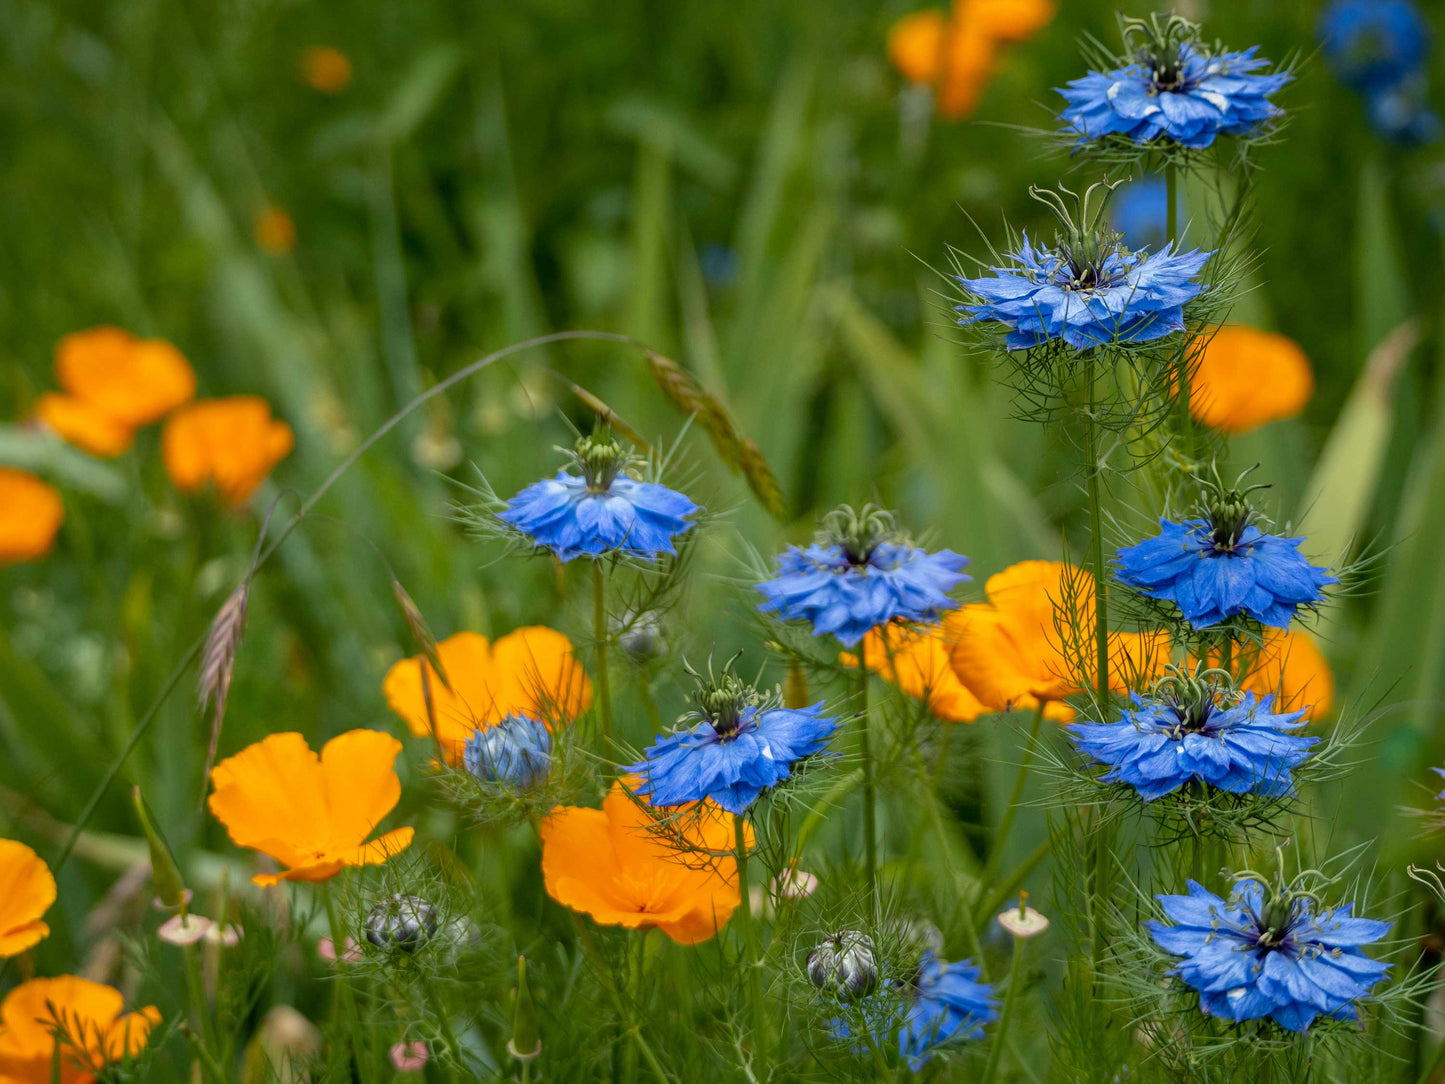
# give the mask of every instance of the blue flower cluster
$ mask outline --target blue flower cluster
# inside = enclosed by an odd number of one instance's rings
[[[481,782],[499,784],[518,790],[532,789],[545,780],[550,770],[552,743],[551,735],[543,723],[531,717],[520,715],[509,715],[498,724],[475,730],[466,741],[463,752],[463,762],[466,769]]]
[[[991,276],[958,279],[961,286],[980,301],[956,306],[960,326],[990,320],[1010,329],[1004,343],[1009,350],[1026,349],[1059,339],[1080,350],[1113,343],[1142,343],[1184,330],[1183,307],[1202,293],[1202,285],[1193,281],[1213,253],[1196,250],[1179,253],[1170,244],[1155,254],[1128,251],[1117,246],[1097,261],[1083,263],[1066,251],[1033,246],[1025,233],[1017,252],[1007,254],[1014,266],[993,267]]]
[[[1221,135],[1252,135],[1283,112],[1268,99],[1293,77],[1286,72],[1265,71],[1269,61],[1256,56],[1256,49],[1210,55],[1191,42],[1157,53],[1141,50],[1135,62],[1105,73],[1093,72],[1058,90],[1068,104],[1059,118],[1085,142],[1118,135],[1140,145],[1166,140],[1187,148],[1207,148]]]
[[[820,703],[798,710],[751,703],[708,710],[702,720],[689,728],[660,738],[644,752],[645,759],[624,769],[641,777],[636,793],[647,795],[654,806],[670,807],[711,798],[730,813],[743,814],[762,792],[789,778],[797,761],[822,751],[837,728],[836,719],[822,715],[824,705]]]
[[[1357,1019],[1356,1003],[1382,980],[1390,965],[1365,956],[1360,946],[1381,940],[1390,930],[1392,924],[1353,916],[1350,905],[1317,912],[1310,895],[1281,888],[1268,889],[1255,880],[1242,880],[1227,901],[1190,880],[1187,895],[1162,895],[1157,897],[1172,925],[1150,920],[1146,925],[1156,943],[1167,952],[1184,958],[1172,972],[1199,993],[1202,1012],[1234,1023],[1268,1017],[1287,1030],[1304,1033],[1318,1016],[1344,1020]]]
[[[1339,80],[1364,97],[1372,124],[1385,137],[1403,143],[1430,142],[1439,136],[1440,120],[1426,105],[1430,34],[1428,24],[1418,7],[1409,0],[1339,0],[1323,12],[1318,29],[1325,58]]]
[[[1119,549],[1116,554],[1117,579],[1151,598],[1174,602],[1195,629],[1205,629],[1241,613],[1267,627],[1287,628],[1298,609],[1321,601],[1324,587],[1339,582],[1327,570],[1312,564],[1298,550],[1303,539],[1270,535],[1247,523],[1231,531],[1202,518],[1178,523],[1160,519],[1161,533],[1136,545]]]
[[[1167,697],[1147,700],[1131,692],[1132,710],[1124,710],[1121,721],[1112,724],[1072,723],[1067,729],[1078,750],[1111,769],[1100,778],[1104,782],[1129,784],[1146,800],[1157,799],[1196,779],[1226,792],[1281,796],[1295,792],[1291,770],[1300,764],[1320,739],[1287,732],[1305,725],[1304,711],[1274,714],[1272,694],[1257,701],[1254,693],[1247,693],[1234,706],[1225,706],[1211,696],[1190,704]]]

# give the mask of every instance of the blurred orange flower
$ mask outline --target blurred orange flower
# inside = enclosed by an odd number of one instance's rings
[[[284,210],[278,207],[268,205],[259,212],[253,221],[253,234],[259,247],[270,255],[285,255],[294,249],[296,241],[296,227],[290,215]]]
[[[304,49],[301,58],[301,73],[304,80],[314,89],[327,94],[338,94],[349,86],[352,76],[352,65],[347,56],[337,49],[327,46],[317,46]]]
[[[1081,683],[1091,679],[1087,660],[1092,659],[1091,629],[1094,618],[1094,580],[1089,571],[1050,561],[1025,561],[990,577],[985,588],[990,602],[970,604],[945,616],[942,624],[944,639],[952,643],[952,665],[960,678],[990,710],[1037,707],[1040,700],[1047,701],[1045,716],[1067,722],[1074,717],[1074,710],[1060,700],[1083,691]],[[1169,659],[1167,640],[1161,635],[1117,632],[1110,634],[1110,687],[1120,693],[1150,683]],[[1059,629],[1077,626],[1087,641],[1073,647],[1085,670],[1080,674],[1066,652]]]
[[[652,819],[646,809],[629,796],[619,781],[609,792],[600,809],[558,805],[540,824],[544,884],[549,895],[563,905],[589,915],[600,924],[639,929],[658,928],[679,944],[704,942],[726,924],[739,902],[736,862],[731,856],[677,849],[650,827]],[[724,831],[707,831],[709,849],[714,842],[731,848],[731,825]],[[718,826],[730,820],[719,813]]]
[[[380,864],[409,845],[414,835],[411,826],[390,830],[369,843],[365,839],[398,802],[402,786],[392,764],[403,745],[386,732],[357,729],[331,739],[317,756],[299,733],[275,733],[216,765],[213,774],[214,791],[209,799],[209,810],[225,825],[234,844],[263,852],[287,867],[282,873],[254,875],[253,882],[264,887],[286,881],[325,881],[347,866]]]
[[[75,976],[32,979],[13,988],[0,1003],[0,1081],[4,1084],[51,1084],[57,1032],[61,1035],[59,1080],[64,1084],[91,1084],[106,1065],[143,1050],[152,1027],[161,1021],[160,1013],[153,1005],[133,1013],[123,1013],[124,1001],[119,990]]]
[[[1278,711],[1305,710],[1307,720],[1316,721],[1327,715],[1333,703],[1334,679],[1327,661],[1310,633],[1303,631],[1266,629],[1261,644],[1244,646],[1238,649],[1235,670],[1239,675],[1239,687],[1260,695],[1275,694]],[[1211,656],[1211,665],[1219,665],[1219,657]]]
[[[437,737],[450,763],[460,763],[465,742],[474,730],[496,724],[511,714],[525,714],[540,720],[551,729],[575,719],[592,704],[592,685],[574,656],[572,642],[561,633],[541,625],[518,628],[490,643],[486,637],[472,632],[460,632],[437,644],[438,655],[451,687],[446,686],[429,663],[425,664],[438,729]],[[420,655],[396,662],[383,679],[383,692],[391,709],[403,718],[416,736],[427,736],[433,733],[422,689]]]
[[[58,492],[39,478],[27,472],[0,466],[0,565],[35,560],[47,554],[64,519],[64,507]]]
[[[922,626],[893,625],[886,628],[875,628],[865,635],[863,646],[869,668],[911,697],[926,699],[930,711],[940,719],[952,722],[970,722],[992,711],[963,683],[951,663],[951,645],[938,625]],[[842,653],[839,660],[847,667],[857,667],[857,655]]]
[[[66,335],[57,345],[55,364],[56,377],[64,393],[42,394],[36,405],[37,416],[64,439],[96,455],[111,457],[124,453],[132,443],[135,430],[156,421],[194,396],[196,380],[189,363],[173,345],[161,339],[141,340],[119,327],[103,326]]]
[[[1314,393],[1314,377],[1309,361],[1300,347],[1286,336],[1242,326],[1220,327],[1203,349],[1191,379],[1190,411],[1199,422],[1227,433],[1244,433],[1274,420],[1298,416]]]
[[[162,452],[166,470],[173,483],[184,492],[195,492],[209,482],[214,483],[223,503],[232,508],[240,506],[265,479],[273,467],[293,449],[293,434],[288,424],[272,417],[267,401],[255,396],[242,395],[197,401],[176,412],[166,422],[162,436]]]
[[[14,840],[0,839],[0,957],[12,957],[35,945],[49,934],[49,926],[40,919],[55,902],[57,892],[55,880],[45,862],[27,845]]]
[[[950,16],[933,8],[899,18],[888,34],[888,54],[895,67],[911,82],[933,86],[936,94],[939,114],[950,119],[964,118],[974,110],[990,78],[997,71],[1001,45],[1025,41],[1050,21],[1054,13],[1053,0],[954,0]]]

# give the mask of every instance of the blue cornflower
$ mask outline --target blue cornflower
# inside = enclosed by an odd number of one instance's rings
[[[1429,27],[1418,7],[1409,0],[1339,0],[1323,12],[1317,27],[1325,59],[1338,79],[1347,86],[1362,93],[1373,93],[1395,87],[1423,70],[1428,59],[1430,39]]]
[[[990,276],[957,279],[966,292],[979,300],[956,306],[960,325],[991,321],[1010,329],[1004,343],[1008,350],[1026,349],[1059,339],[1080,350],[1113,343],[1139,343],[1158,339],[1184,329],[1183,307],[1200,295],[1204,287],[1194,280],[1213,253],[1196,250],[1180,253],[1170,243],[1157,253],[1129,251],[1119,243],[1119,235],[1100,226],[1113,182],[1092,185],[1081,197],[1060,185],[1059,192],[1030,188],[1031,195],[1048,205],[1063,227],[1052,249],[1032,245],[1025,232],[1017,251],[1006,255],[1012,265],[991,268]],[[1064,201],[1065,195],[1075,205],[1072,212]]]
[[[1269,62],[1256,56],[1256,49],[1211,53],[1198,43],[1198,27],[1177,16],[1155,17],[1150,20],[1124,20],[1125,46],[1133,61],[1103,73],[1093,71],[1058,91],[1068,104],[1059,118],[1080,135],[1081,144],[1117,135],[1141,146],[1167,140],[1186,148],[1207,148],[1220,135],[1251,135],[1284,112],[1268,99],[1293,78],[1288,72],[1264,71]]]
[[[499,784],[518,790],[532,789],[545,780],[550,770],[552,743],[551,735],[543,723],[526,715],[509,715],[498,724],[474,730],[465,743],[463,755],[465,769],[481,782]]]
[[[800,709],[788,709],[764,697],[725,669],[720,679],[701,679],[696,711],[683,718],[691,726],[661,737],[643,753],[645,759],[624,769],[625,773],[638,775],[641,781],[635,789],[657,807],[672,807],[711,798],[729,812],[742,815],[761,793],[789,778],[798,761],[823,751],[838,725],[836,719],[823,715],[824,703]]]
[[[1251,691],[1240,697],[1217,686],[1208,670],[1186,675],[1171,666],[1172,673],[1159,681],[1150,699],[1131,692],[1132,711],[1124,710],[1121,721],[1112,724],[1082,723],[1068,725],[1070,736],[1080,751],[1111,769],[1099,778],[1102,782],[1130,784],[1145,801],[1159,798],[1196,779],[1222,791],[1277,797],[1294,794],[1292,772],[1320,739],[1287,732],[1306,725],[1304,711],[1273,713],[1273,694],[1257,699]]]
[[[853,647],[870,629],[896,619],[925,621],[958,605],[947,593],[970,578],[961,572],[969,559],[946,549],[932,554],[898,539],[891,514],[867,507],[860,513],[845,507],[830,513],[816,542],[806,547],[791,546],[776,559],[780,575],[757,586],[767,600],[758,609],[788,620],[808,620],[817,636],[832,634],[846,646]]]
[[[693,527],[687,518],[701,509],[686,496],[662,485],[637,481],[623,473],[631,458],[610,434],[598,433],[580,441],[572,455],[581,475],[560,470],[556,476],[527,486],[508,502],[498,518],[529,537],[537,547],[548,549],[564,562],[580,556],[593,557],[615,552],[650,558],[676,553],[673,539]]]
[[[1359,947],[1384,938],[1393,924],[1352,916],[1350,903],[1331,910],[1319,910],[1310,893],[1281,884],[1269,887],[1252,875],[1238,882],[1227,901],[1190,880],[1187,895],[1161,895],[1157,897],[1172,925],[1150,920],[1146,925],[1156,943],[1167,952],[1184,958],[1171,972],[1199,993],[1203,1013],[1235,1023],[1268,1017],[1287,1030],[1304,1033],[1318,1016],[1351,1021],[1359,1016],[1356,1005],[1384,976],[1390,965],[1367,957]]]

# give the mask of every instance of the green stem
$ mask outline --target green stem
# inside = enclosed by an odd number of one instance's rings
[[[770,1038],[761,982],[761,963],[756,925],[751,908],[748,853],[746,838],[746,821],[740,814],[734,818],[735,838],[735,852],[740,900],[738,911],[746,953],[747,993],[753,1024],[757,1057],[762,1063],[767,1064]]]
[[[201,976],[196,944],[188,944],[183,947],[183,967],[188,995],[191,1005],[192,1026],[196,1034],[198,1047],[205,1051],[208,1056],[205,1060],[208,1068],[216,1063],[209,1052],[214,1040],[213,1031]],[[215,1077],[218,1082],[224,1080],[224,1075]]]
[[[1008,1030],[1017,1000],[1023,972],[1023,960],[1027,943],[1025,938],[1015,937],[1005,998],[998,1026],[994,1033],[981,1084],[993,1084],[997,1074]]]
[[[368,1082],[372,1077],[372,1068],[358,1045],[360,1030],[359,1016],[353,992],[348,979],[344,973],[347,942],[345,931],[337,915],[329,883],[323,882],[317,886],[326,912],[338,972],[335,982],[334,1000],[341,1013],[346,1045],[359,1078]]]
[[[1109,663],[1107,586],[1109,571],[1105,564],[1100,453],[1097,420],[1097,379],[1098,359],[1090,357],[1088,365],[1087,461],[1087,478],[1095,600],[1096,691],[1099,712],[1104,712],[1107,708],[1109,693]]]
[[[876,828],[876,796],[868,708],[868,674],[865,637],[858,645],[860,758],[863,775],[863,788],[866,880],[872,914],[876,923],[881,911],[881,899],[879,891]]]
[[[613,738],[613,726],[608,668],[608,631],[606,621],[605,582],[600,560],[592,560],[594,606],[594,633],[596,644],[596,682],[599,717],[605,745],[610,748]]]
[[[455,1084],[460,1079],[457,1072],[457,1066],[461,1060],[461,1047],[456,1037],[446,1010],[437,997],[433,983],[427,980],[425,976],[420,976],[420,981],[430,1013],[436,1020],[447,1048],[445,1055],[440,1060],[445,1069],[447,1079]]]
[[[985,922],[1002,908],[1008,899],[1014,896],[1027,878],[1051,853],[1051,842],[1046,838],[1011,872],[1005,880],[996,886],[988,897],[982,901],[977,913],[979,923]]]
[[[1034,713],[1031,723],[1029,734],[1012,792],[996,833],[982,879],[985,885],[991,883],[995,876],[1024,792],[1047,702],[1041,699]]]
[[[1178,241],[1178,212],[1177,208],[1178,184],[1177,165],[1171,161],[1164,166],[1166,190],[1166,229],[1167,239],[1177,245]]]

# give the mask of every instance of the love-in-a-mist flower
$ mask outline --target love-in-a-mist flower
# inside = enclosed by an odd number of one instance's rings
[[[56,883],[46,863],[27,845],[15,840],[0,839],[0,957],[12,957],[32,947],[49,934],[49,926],[41,919],[55,901],[57,893]]]
[[[742,814],[763,792],[790,778],[798,761],[822,752],[839,723],[825,714],[822,702],[800,709],[785,708],[776,697],[761,694],[726,668],[720,677],[698,675],[697,709],[682,717],[679,729],[658,739],[644,754],[645,759],[623,770],[638,777],[635,790],[659,807],[670,807],[710,799],[733,814]]]
[[[1209,147],[1218,136],[1248,136],[1260,133],[1284,112],[1268,99],[1293,78],[1289,72],[1270,70],[1269,61],[1257,56],[1256,47],[1237,52],[1214,49],[1200,41],[1198,27],[1178,15],[1153,16],[1149,19],[1121,19],[1126,55],[1116,59],[1119,66],[1104,72],[1093,71],[1058,91],[1067,103],[1059,118],[1084,144],[1116,136],[1140,146],[1165,142],[1192,149]]]
[[[145,1046],[152,1028],[162,1019],[154,1005],[126,1014],[122,994],[114,988],[75,976],[65,976],[32,979],[11,989],[0,1003],[0,1080],[8,1084],[50,1084],[57,1079],[63,1084],[92,1084],[105,1067],[139,1053]]]
[[[1057,192],[1030,187],[1031,195],[1048,205],[1063,226],[1052,248],[1033,245],[1025,233],[1016,252],[1006,254],[1007,264],[989,268],[990,273],[976,278],[957,278],[968,299],[955,307],[961,325],[997,323],[1008,330],[1003,342],[1008,350],[1027,349],[1059,340],[1080,351],[1104,345],[1151,342],[1184,329],[1184,306],[1199,296],[1204,287],[1195,279],[1213,253],[1200,250],[1178,252],[1171,243],[1156,253],[1126,249],[1103,215],[1113,183],[1101,182],[1090,186],[1081,196],[1060,185]]]
[[[1240,490],[1238,480],[1231,489],[1217,483],[1205,486],[1202,517],[1178,523],[1160,518],[1161,533],[1136,545],[1118,550],[1115,561],[1117,579],[1148,597],[1173,603],[1195,629],[1206,629],[1239,614],[1268,627],[1285,629],[1301,607],[1312,607],[1324,599],[1324,587],[1340,582],[1324,568],[1310,563],[1299,549],[1303,539],[1267,534],[1252,523],[1255,514],[1247,499],[1254,488]]]
[[[208,801],[211,812],[225,825],[233,843],[267,854],[287,868],[280,873],[255,875],[252,879],[257,885],[272,886],[285,881],[325,881],[348,866],[381,864],[411,844],[413,828],[396,828],[367,843],[367,838],[400,799],[401,784],[392,764],[403,747],[398,740],[382,732],[358,728],[328,741],[318,757],[299,733],[275,733],[217,764],[211,777],[215,788]]]
[[[1428,62],[1430,41],[1429,26],[1417,5],[1408,0],[1337,0],[1321,14],[1318,29],[1323,54],[1332,72],[1341,83],[1361,93],[1371,93],[1394,86],[1418,72]]]
[[[1195,780],[1226,792],[1274,797],[1294,794],[1292,770],[1307,758],[1320,739],[1291,733],[1305,725],[1304,712],[1274,713],[1272,697],[1233,691],[1225,674],[1198,667],[1189,673],[1172,666],[1147,698],[1131,692],[1132,710],[1124,710],[1118,722],[1070,724],[1068,733],[1080,751],[1108,768],[1099,781],[1129,785],[1146,801],[1164,796]]]
[[[1157,895],[1170,924],[1151,920],[1146,925],[1155,942],[1168,953],[1184,958],[1171,972],[1198,992],[1203,1013],[1235,1023],[1268,1017],[1289,1031],[1304,1033],[1319,1016],[1350,1021],[1358,1018],[1358,1003],[1383,979],[1390,965],[1367,956],[1360,947],[1383,939],[1393,924],[1354,916],[1351,904],[1323,910],[1313,892],[1278,878],[1273,885],[1258,874],[1246,873],[1226,900],[1189,880],[1187,895]]]
[[[510,715],[497,725],[473,731],[465,745],[463,762],[468,772],[483,783],[497,784],[517,790],[530,790],[545,780],[551,768],[552,738],[544,723],[525,715]]]
[[[923,952],[917,968],[906,980],[896,981],[887,994],[881,992],[861,1001],[859,1013],[878,1046],[890,1042],[896,1031],[899,1054],[914,1072],[919,1072],[939,1049],[954,1043],[983,1038],[985,1025],[997,1020],[999,1014],[991,985],[979,981],[981,971],[972,961],[946,962],[931,950]],[[831,1022],[834,1037],[849,1038],[853,1033],[848,1021],[840,1019]]]
[[[931,553],[910,544],[897,530],[893,514],[868,506],[859,511],[843,506],[828,514],[815,541],[807,547],[791,546],[776,559],[780,575],[757,586],[766,599],[758,608],[784,620],[808,620],[815,636],[833,635],[846,646],[856,645],[870,629],[894,620],[926,621],[958,605],[948,593],[970,578],[961,571],[969,559],[947,549]]]
[[[676,553],[674,539],[692,528],[690,518],[701,509],[686,496],[659,484],[640,481],[626,473],[633,459],[610,432],[601,430],[580,440],[571,454],[577,474],[562,468],[555,477],[527,486],[508,502],[497,518],[527,537],[535,547],[552,551],[564,563],[578,557],[597,557],[614,553],[650,558]]]

